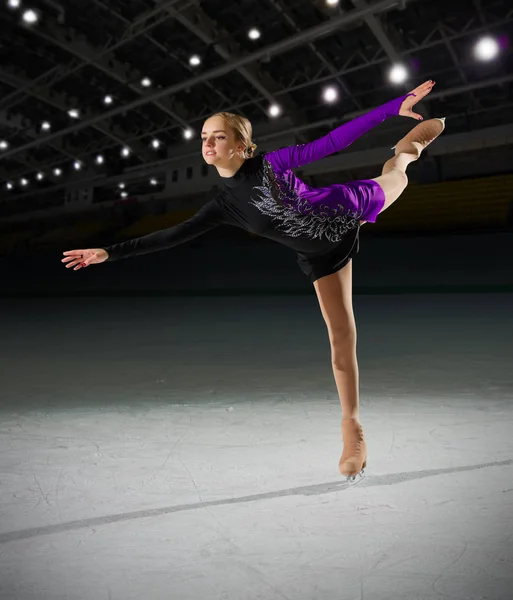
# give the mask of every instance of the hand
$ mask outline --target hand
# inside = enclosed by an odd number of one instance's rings
[[[84,267],[88,266],[91,264],[98,264],[106,261],[109,255],[108,255],[107,251],[101,248],[97,248],[93,249],[87,249],[67,251],[63,252],[65,258],[60,262],[67,263],[66,268],[74,267],[74,271]]]
[[[413,118],[419,120],[423,120],[423,117],[419,114],[412,111],[413,106],[430,93],[436,82],[429,80],[416,88],[410,92],[414,96],[408,96],[403,102],[399,111],[399,115]]]

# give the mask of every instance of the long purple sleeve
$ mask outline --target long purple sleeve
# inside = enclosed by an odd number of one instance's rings
[[[353,120],[343,124],[319,139],[303,144],[284,148],[264,154],[264,158],[269,161],[275,171],[282,172],[308,164],[341,150],[348,146],[361,136],[388,118],[397,115],[404,100],[410,93],[388,102]]]

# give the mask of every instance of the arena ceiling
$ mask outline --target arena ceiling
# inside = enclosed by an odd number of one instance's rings
[[[374,107],[432,77],[438,83],[425,108],[431,113],[451,117],[452,131],[511,123],[513,101],[513,7],[510,0],[346,0],[330,4],[327,0],[0,0],[0,199],[22,202],[25,197],[61,191],[71,183],[88,182],[101,189],[113,175],[161,172],[170,156],[185,156],[198,151],[202,120],[221,109],[240,113],[252,119],[256,142],[268,132],[295,132],[305,141],[326,133],[329,126]],[[498,59],[481,63],[473,56],[474,43],[485,34],[499,39],[502,50]],[[393,64],[404,64],[411,74],[407,83],[393,85],[386,77]],[[327,104],[321,92],[330,83],[339,91],[338,101]],[[268,110],[274,103],[281,108],[280,116],[271,117]],[[33,11],[31,24],[24,21],[27,9]],[[256,27],[261,36],[247,34]]]

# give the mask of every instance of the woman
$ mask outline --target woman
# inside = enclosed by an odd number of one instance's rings
[[[319,140],[255,156],[250,122],[243,117],[229,113],[218,113],[207,119],[202,130],[202,151],[204,160],[216,168],[224,184],[223,188],[190,219],[178,225],[145,236],[102,248],[65,251],[62,262],[76,270],[90,265],[170,248],[198,236],[220,224],[234,225],[279,242],[295,250],[300,267],[313,283],[329,334],[333,371],[341,403],[343,451],[339,464],[339,471],[353,481],[366,465],[366,446],[359,417],[358,374],[356,351],[356,330],[352,304],[352,257],[358,252],[358,236],[360,223],[375,222],[377,215],[394,203],[407,186],[406,168],[444,130],[444,119],[432,119],[419,124],[396,145],[394,157],[385,163],[381,176],[371,180],[355,181],[323,188],[313,188],[296,178],[292,170],[345,148],[364,133],[390,116],[401,115],[422,121],[422,117],[412,111],[413,106],[431,91],[436,82],[427,81],[409,94],[393,100],[337,128]]]

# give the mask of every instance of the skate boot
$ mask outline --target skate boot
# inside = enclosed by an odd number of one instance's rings
[[[342,419],[343,452],[339,462],[339,467],[340,473],[347,476],[348,481],[354,481],[358,475],[363,476],[367,455],[365,442],[362,428],[359,422],[354,419],[349,418],[347,419]]]
[[[419,124],[410,131],[406,136],[402,138],[394,148],[396,156],[401,153],[414,154],[418,158],[423,150],[439,136],[445,130],[445,117],[443,118],[436,118],[430,119]]]

